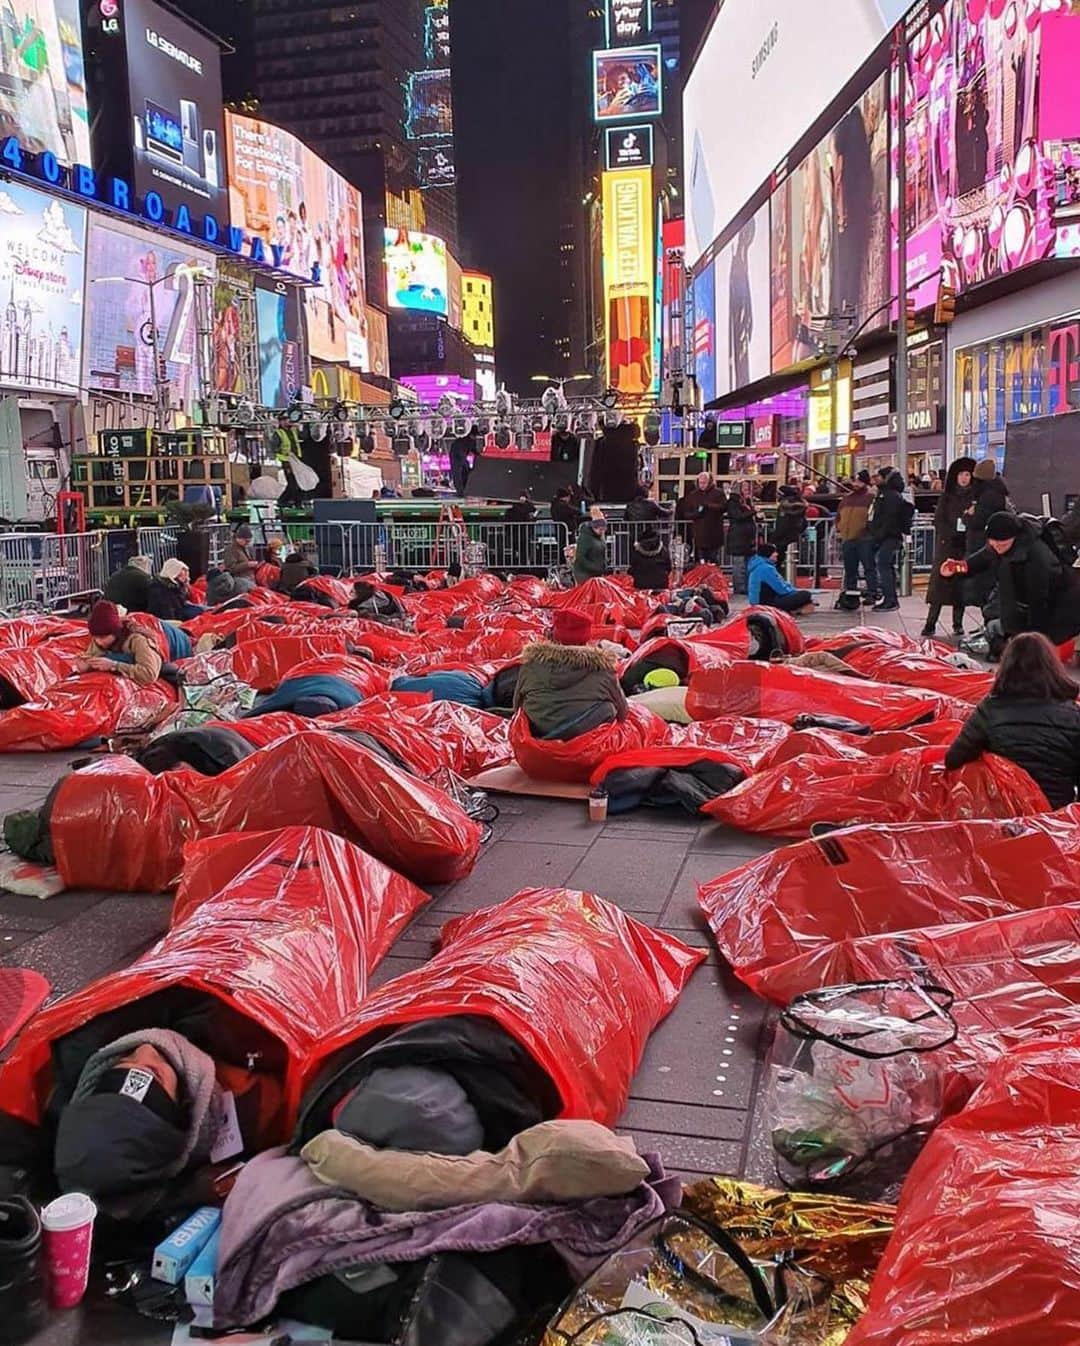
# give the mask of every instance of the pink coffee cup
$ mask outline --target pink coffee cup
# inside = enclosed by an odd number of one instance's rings
[[[69,1194],[54,1200],[42,1210],[41,1217],[46,1270],[51,1305],[59,1310],[73,1308],[81,1302],[87,1288],[94,1221],[97,1213],[96,1205],[87,1195]]]

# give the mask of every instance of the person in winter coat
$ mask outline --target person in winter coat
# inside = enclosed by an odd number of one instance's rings
[[[809,503],[796,486],[786,485],[779,490],[779,503],[773,538],[778,555],[777,565],[781,572],[785,570],[788,549],[793,545],[797,547],[808,527]]]
[[[841,551],[844,568],[844,590],[848,593],[857,593],[859,584],[859,573],[861,568],[868,598],[876,602],[878,588],[873,544],[870,527],[870,514],[875,498],[869,471],[863,469],[848,489],[840,497],[837,519],[837,534],[841,543]]]
[[[616,673],[615,654],[589,646],[593,624],[586,614],[570,609],[559,609],[554,616],[550,641],[537,641],[525,649],[514,695],[514,709],[523,711],[535,737],[567,741],[603,725],[624,721],[629,715],[628,704]]]
[[[293,591],[307,580],[317,575],[318,571],[314,564],[299,552],[292,552],[286,558],[281,568],[281,574],[277,586],[280,592],[291,595]]]
[[[140,686],[148,686],[160,677],[164,661],[155,640],[123,618],[115,604],[102,600],[95,605],[90,614],[88,625],[91,641],[83,657],[75,663],[78,672],[101,672],[132,679]],[[115,660],[110,655],[130,656],[131,662]]]
[[[733,561],[733,592],[743,594],[747,593],[747,569],[748,559],[755,554],[757,546],[758,517],[752,495],[750,482],[742,482],[738,491],[732,494],[728,501],[727,515],[729,522],[727,550]]]
[[[190,599],[190,573],[186,564],[176,558],[170,558],[163,565],[160,573],[151,580],[149,589],[148,612],[162,620],[179,623],[189,620],[205,611],[204,607],[192,603]]]
[[[672,564],[670,549],[657,529],[650,528],[643,531],[631,550],[630,571],[636,590],[659,591],[669,589]]]
[[[242,523],[234,532],[233,539],[226,548],[223,560],[224,569],[235,579],[237,592],[246,592],[256,587],[255,574],[260,566],[252,551],[252,543],[253,535],[250,526]]]
[[[967,550],[967,515],[973,501],[973,473],[976,467],[975,460],[961,457],[950,464],[944,488],[939,498],[934,517],[935,541],[934,562],[927,594],[929,613],[922,633],[924,637],[934,637],[943,607],[947,605],[952,607],[953,635],[960,638],[964,632],[964,607],[963,578],[947,577],[940,572],[945,560],[964,558]]]
[[[361,618],[382,622],[394,622],[407,616],[406,610],[394,595],[379,589],[368,581],[359,580],[354,583],[353,598],[348,607]]]
[[[594,507],[590,517],[579,529],[572,566],[575,582],[580,584],[588,579],[600,577],[607,573],[607,562],[606,537],[607,522],[601,511]]]
[[[914,506],[905,497],[904,479],[898,471],[892,471],[885,481],[884,485],[875,502],[871,520],[871,538],[876,548],[878,579],[881,597],[873,608],[878,612],[899,610],[897,569],[897,560],[905,537],[911,526],[915,514]]]
[[[650,499],[645,488],[638,486],[633,499],[625,507],[625,518],[627,522],[636,523],[653,523],[671,518],[672,512],[672,507]]]
[[[552,522],[559,524],[564,524],[568,531],[568,535],[571,540],[576,537],[582,521],[580,510],[572,502],[572,494],[569,487],[563,487],[558,490],[552,500],[550,508]]]
[[[771,606],[790,613],[804,613],[814,610],[815,606],[812,593],[807,590],[800,590],[786,581],[778,569],[779,555],[775,544],[767,543],[758,547],[756,555],[750,559],[748,567],[748,591],[750,602],[755,605]]]
[[[106,600],[124,608],[129,612],[147,612],[152,571],[151,558],[139,555],[130,558],[126,564],[111,575],[104,588],[103,595]]]
[[[978,463],[973,472],[973,500],[965,515],[966,530],[965,547],[969,558],[986,547],[988,522],[996,513],[1009,512],[1011,508],[1007,483],[998,473],[993,459],[985,459]],[[967,582],[963,590],[967,605],[983,609],[994,589],[994,576],[992,570],[972,577]]]
[[[946,755],[945,767],[952,771],[989,753],[1006,758],[1024,769],[1042,789],[1054,810],[1075,803],[1080,782],[1080,709],[1077,705],[1078,686],[1065,672],[1054,648],[1041,633],[1024,633],[1015,637],[1005,651],[991,694],[978,705]]]
[[[967,575],[978,578],[989,573],[999,593],[1001,626],[1007,639],[1029,631],[1041,632],[1056,646],[1073,639],[1080,633],[1080,572],[1064,563],[1041,538],[1032,524],[1011,513],[1001,512],[991,517],[986,528],[987,543],[983,549],[964,560],[946,561],[942,568],[944,576]]]
[[[695,561],[700,562],[716,563],[724,544],[724,523],[729,504],[723,490],[715,483],[711,474],[703,472],[698,475],[694,488],[688,491],[679,505],[679,517],[691,522]]]

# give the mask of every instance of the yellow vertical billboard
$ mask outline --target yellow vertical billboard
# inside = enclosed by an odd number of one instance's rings
[[[608,171],[603,174],[603,268],[607,318],[607,363],[609,387],[623,393],[639,395],[647,393],[653,385],[653,316],[656,260],[653,217],[652,174],[650,169]]]

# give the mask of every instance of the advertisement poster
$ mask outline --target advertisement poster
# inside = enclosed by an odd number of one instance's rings
[[[1053,255],[1055,242],[1055,211],[1066,203],[1059,193],[1064,158],[1059,142],[1080,136],[1080,104],[1076,96],[1076,57],[1080,50],[1080,12],[1074,4],[1055,12],[1031,2],[1020,20],[1015,6],[979,5],[953,0],[911,40],[906,86],[908,191],[904,209],[908,236],[908,287],[921,307],[934,301],[940,274],[960,292]],[[898,191],[893,175],[893,208],[898,218]],[[1047,144],[1049,132],[1059,144]]]
[[[657,43],[643,46],[616,48],[594,52],[594,111],[596,120],[602,122],[657,116],[662,112],[662,81],[661,48]]]
[[[455,185],[456,181],[456,165],[453,144],[449,142],[444,145],[420,146],[417,151],[418,185],[421,190]]]
[[[693,322],[691,334],[692,365],[703,401],[706,405],[717,397],[716,324],[716,276],[714,262],[709,262],[693,281]]]
[[[125,0],[124,17],[134,153],[134,182],[137,193],[158,192],[168,210],[175,211],[181,204],[200,214],[210,213],[223,223],[226,217],[226,187],[220,51],[215,43],[152,0]]]
[[[654,335],[656,260],[651,171],[645,169],[603,173],[602,182],[603,214],[603,272],[606,297],[608,366],[609,385],[620,392],[642,394],[651,390],[654,370]]]
[[[463,275],[461,266],[448,250],[447,256],[448,290],[448,322],[450,327],[458,331],[463,330]]]
[[[15,136],[30,153],[52,152],[62,164],[90,163],[90,137],[80,15],[78,0],[5,0],[0,10],[0,137]]]
[[[84,349],[85,385],[93,389],[153,396],[156,390],[151,309],[156,320],[158,348],[169,384],[171,404],[189,407],[197,400],[195,280],[200,274],[214,275],[214,257],[133,228],[91,220],[89,232],[86,296],[87,310]]]
[[[388,303],[391,308],[406,309],[448,317],[449,305],[449,267],[445,241],[433,235],[387,227],[384,236]]]
[[[746,223],[716,258],[716,396],[724,396],[768,376],[771,370],[770,260],[769,208],[766,204]]]
[[[261,405],[281,409],[287,407],[302,385],[301,315],[298,290],[294,286],[279,282],[265,286],[257,284],[255,290]]]
[[[382,377],[389,377],[390,373],[389,340],[387,315],[369,306],[366,311],[368,336],[369,372]]]
[[[311,357],[331,362],[344,361],[366,340],[366,284],[364,266],[362,202],[359,191],[291,134],[266,122],[229,113],[225,122],[228,152],[230,216],[233,226],[242,228],[247,246],[254,237],[261,240],[267,260],[277,268],[318,283],[305,293]]]
[[[420,139],[430,137],[453,137],[453,114],[450,69],[438,69],[410,73],[406,87],[406,134],[411,139]]]
[[[5,306],[0,336],[0,383],[27,389],[49,389],[77,396],[80,383],[86,219],[86,211],[77,205],[59,201],[10,181],[0,185],[0,292]]]
[[[249,318],[252,289],[249,274],[241,268],[220,260],[214,287],[212,341],[213,387],[219,393],[255,399],[258,390],[247,386],[243,372],[244,366],[245,344],[255,341]]]
[[[887,172],[888,122],[885,106],[885,79],[877,81],[774,193],[772,205],[772,269],[773,277],[772,366],[775,373],[819,353],[819,342],[812,328],[815,317],[849,312],[855,328],[881,308],[878,326],[888,324],[887,262],[888,252]]]

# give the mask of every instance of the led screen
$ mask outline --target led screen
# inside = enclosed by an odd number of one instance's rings
[[[16,136],[25,148],[33,153],[52,152],[62,164],[90,163],[90,138],[80,17],[78,0],[6,0],[0,10],[0,137]]]
[[[406,132],[410,139],[420,139],[430,137],[451,137],[453,133],[453,115],[451,73],[448,69],[415,72],[409,75],[406,91]]]
[[[715,264],[710,261],[699,272],[693,281],[691,306],[692,312],[691,345],[693,367],[703,402],[707,404],[716,398],[716,295]]]
[[[407,309],[448,317],[449,295],[448,259],[445,241],[435,236],[411,231],[386,228],[384,240],[388,303],[391,308]]]
[[[661,48],[651,44],[638,47],[616,48],[594,52],[594,109],[596,121],[603,122],[658,116],[662,110]]]
[[[746,223],[718,255],[715,262],[715,314],[716,396],[723,396],[768,376],[771,368],[770,305],[770,255],[769,210],[767,205]]]
[[[251,291],[250,275],[240,267],[220,261],[214,288],[212,341],[213,385],[218,393],[256,398],[256,389],[247,386],[244,375],[244,345],[252,340],[250,320],[245,319]]]
[[[301,334],[301,319],[297,291],[293,286],[281,283],[273,286],[257,286],[255,292],[261,405],[282,409],[289,405],[302,383]]]

